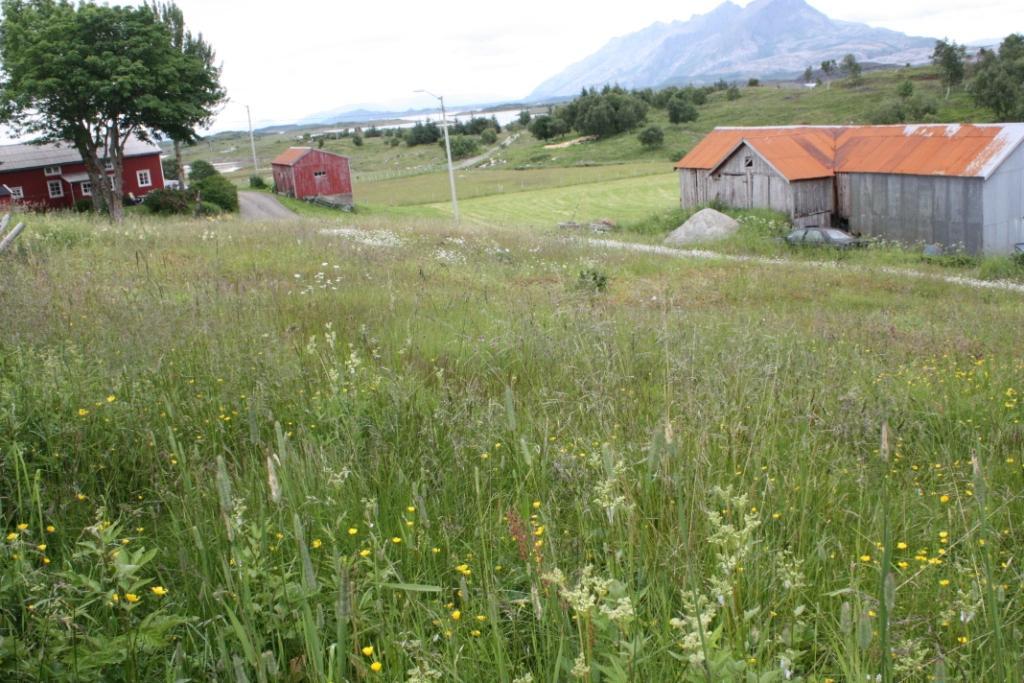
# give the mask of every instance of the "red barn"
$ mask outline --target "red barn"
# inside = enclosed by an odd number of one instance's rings
[[[297,198],[331,197],[347,204],[352,204],[352,188],[349,158],[321,150],[308,147],[291,147],[273,160],[272,165],[276,192]]]
[[[6,187],[9,198],[0,197],[0,204],[11,202],[34,208],[71,208],[75,202],[92,196],[92,187],[81,156],[74,147],[63,144],[17,144],[0,146],[0,187]],[[164,187],[160,147],[134,138],[125,143],[123,169],[123,194],[140,197],[152,190]],[[107,164],[108,173],[112,173],[112,165]]]

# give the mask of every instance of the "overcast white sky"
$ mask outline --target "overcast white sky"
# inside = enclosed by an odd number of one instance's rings
[[[256,122],[288,122],[318,112],[337,108],[431,106],[432,99],[411,91],[423,88],[445,95],[447,102],[509,101],[524,97],[540,82],[595,51],[613,37],[633,32],[657,21],[683,20],[715,8],[721,0],[632,0],[600,6],[596,1],[516,0],[509,2],[471,2],[467,0],[419,0],[415,2],[339,2],[327,0],[289,0],[271,3],[264,0],[177,0],[191,29],[201,32],[212,43],[223,66],[222,81],[231,96],[213,129],[245,128],[245,104],[251,104]],[[835,19],[862,22],[915,35],[948,37],[963,43],[1024,31],[1024,2],[1017,0],[810,0],[810,4]]]

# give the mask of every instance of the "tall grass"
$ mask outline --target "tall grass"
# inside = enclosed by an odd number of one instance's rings
[[[1020,548],[1023,362],[1018,339],[1024,313],[1018,296],[875,275],[668,261],[628,254],[595,256],[583,246],[501,230],[457,232],[440,224],[359,217],[360,230],[323,235],[324,219],[281,225],[137,221],[115,231],[81,217],[33,219],[33,233],[0,268],[0,512],[7,535],[0,550],[0,673],[12,680],[331,680],[591,681],[858,680],[883,674],[892,680],[1020,680]],[[607,291],[577,287],[578,273],[590,269],[608,276]],[[891,429],[889,459],[879,457],[882,423]]]

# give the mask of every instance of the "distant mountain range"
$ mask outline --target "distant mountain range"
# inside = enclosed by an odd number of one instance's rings
[[[617,83],[627,88],[660,87],[676,84],[711,82],[719,79],[774,78],[791,77],[828,59],[841,60],[845,54],[852,53],[861,61],[885,64],[923,63],[929,61],[935,38],[913,37],[894,31],[831,19],[802,0],[756,0],[745,7],[726,1],[708,14],[695,16],[686,22],[656,23],[640,31],[613,39],[597,52],[545,81],[532,92],[528,99],[532,101],[578,93],[582,88]]]

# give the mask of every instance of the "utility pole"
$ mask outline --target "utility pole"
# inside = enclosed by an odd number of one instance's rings
[[[259,171],[253,130],[252,125],[251,114],[249,105],[246,105],[250,139],[252,156],[254,168],[254,174],[258,175]]]
[[[455,180],[450,145],[448,129],[448,125],[443,97],[425,90],[417,90],[413,92],[428,94],[439,100],[441,108],[442,118],[442,125],[444,137],[450,186],[451,199],[452,203],[454,223],[458,225],[460,221],[457,198]]]

